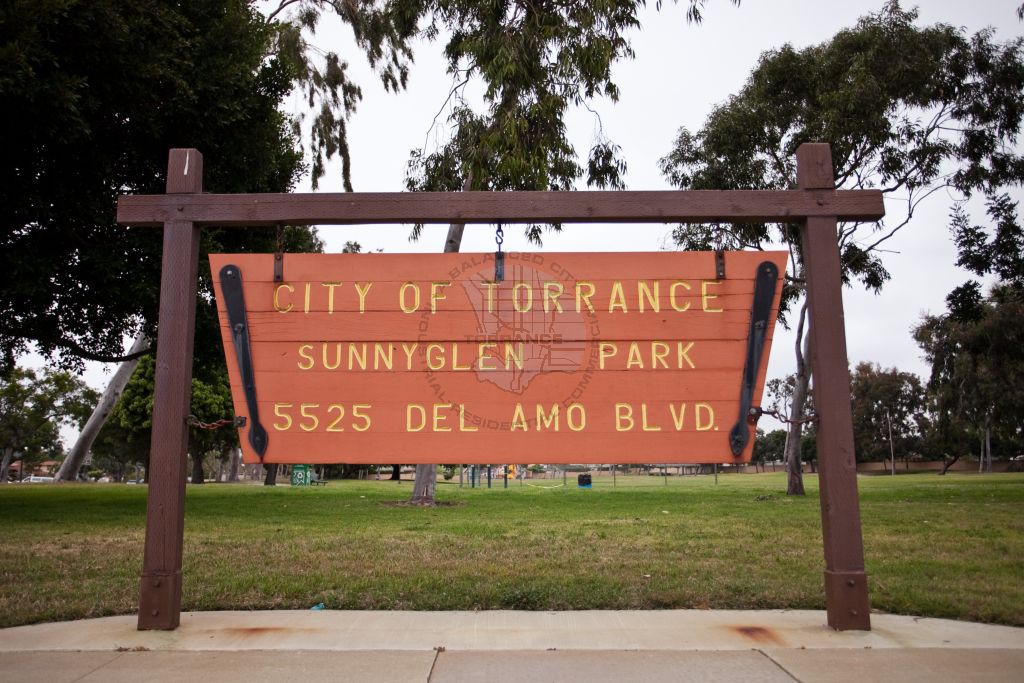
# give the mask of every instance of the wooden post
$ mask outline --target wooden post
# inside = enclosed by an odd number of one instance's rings
[[[819,419],[817,431],[817,452],[825,563],[825,585],[828,625],[837,630],[870,630],[869,605],[858,497],[850,399],[850,386],[843,311],[840,255],[837,244],[837,216],[807,217],[802,233],[803,254],[810,318],[810,349],[812,360],[815,405]],[[797,180],[800,189],[810,191],[835,190],[830,147],[826,144],[802,144],[797,151]]]
[[[140,585],[138,630],[174,630],[180,621],[186,458],[193,354],[199,242],[199,228],[191,221],[171,220],[164,223],[164,230],[150,461],[150,472],[143,568]],[[172,149],[168,158],[167,194],[202,193],[203,157],[196,149]]]

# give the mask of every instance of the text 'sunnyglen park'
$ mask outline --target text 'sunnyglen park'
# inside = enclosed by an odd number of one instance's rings
[[[496,283],[494,254],[285,254],[276,282],[274,254],[214,255],[210,257],[236,414],[246,419],[239,432],[247,463],[537,463],[737,462],[750,460],[754,435],[745,415],[760,404],[786,260],[786,252],[725,252],[723,265],[713,252],[662,252],[654,253],[505,253],[503,279]],[[744,440],[730,441],[737,429]]]

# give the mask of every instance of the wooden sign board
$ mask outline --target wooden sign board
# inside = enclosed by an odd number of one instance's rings
[[[754,431],[738,456],[730,448],[729,433],[739,419],[741,392],[752,331],[751,318],[757,270],[773,263],[771,301],[749,405],[759,406],[787,256],[786,252],[725,252],[725,278],[718,279],[714,252],[661,252],[653,253],[506,253],[503,282],[495,282],[494,254],[285,254],[280,282],[275,282],[273,254],[210,255],[236,415],[247,418],[239,434],[246,463],[717,463],[750,461]],[[244,318],[232,317],[224,296],[226,282],[244,298]],[[251,364],[252,390],[247,394],[243,377]]]

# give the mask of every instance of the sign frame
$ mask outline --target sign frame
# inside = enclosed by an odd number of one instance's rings
[[[174,630],[180,624],[187,438],[193,352],[200,234],[202,226],[265,226],[283,223],[330,225],[394,223],[494,223],[539,222],[580,223],[637,222],[800,222],[811,327],[810,346],[818,415],[817,454],[825,563],[824,578],[828,626],[838,630],[870,630],[869,605],[856,477],[839,251],[835,235],[839,220],[878,220],[884,216],[883,196],[879,190],[835,190],[831,150],[826,143],[803,143],[797,150],[797,189],[776,191],[646,191],[273,194],[203,194],[203,156],[197,149],[170,149],[166,194],[119,196],[117,218],[118,224],[164,228],[149,483],[143,566],[140,581],[138,630]]]

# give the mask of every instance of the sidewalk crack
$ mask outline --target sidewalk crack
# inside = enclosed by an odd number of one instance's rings
[[[433,673],[435,667],[439,656],[443,649],[444,648],[434,648],[434,653],[435,655],[432,661],[430,669],[427,676],[426,683],[430,683]]]
[[[763,650],[757,648],[756,651],[765,657],[775,665],[779,669],[788,676],[794,681],[801,683],[800,679],[782,665],[769,654]]]
[[[115,655],[115,657],[99,665],[75,679],[70,683],[76,683],[85,679],[101,669],[111,664],[124,655],[122,651]]]

